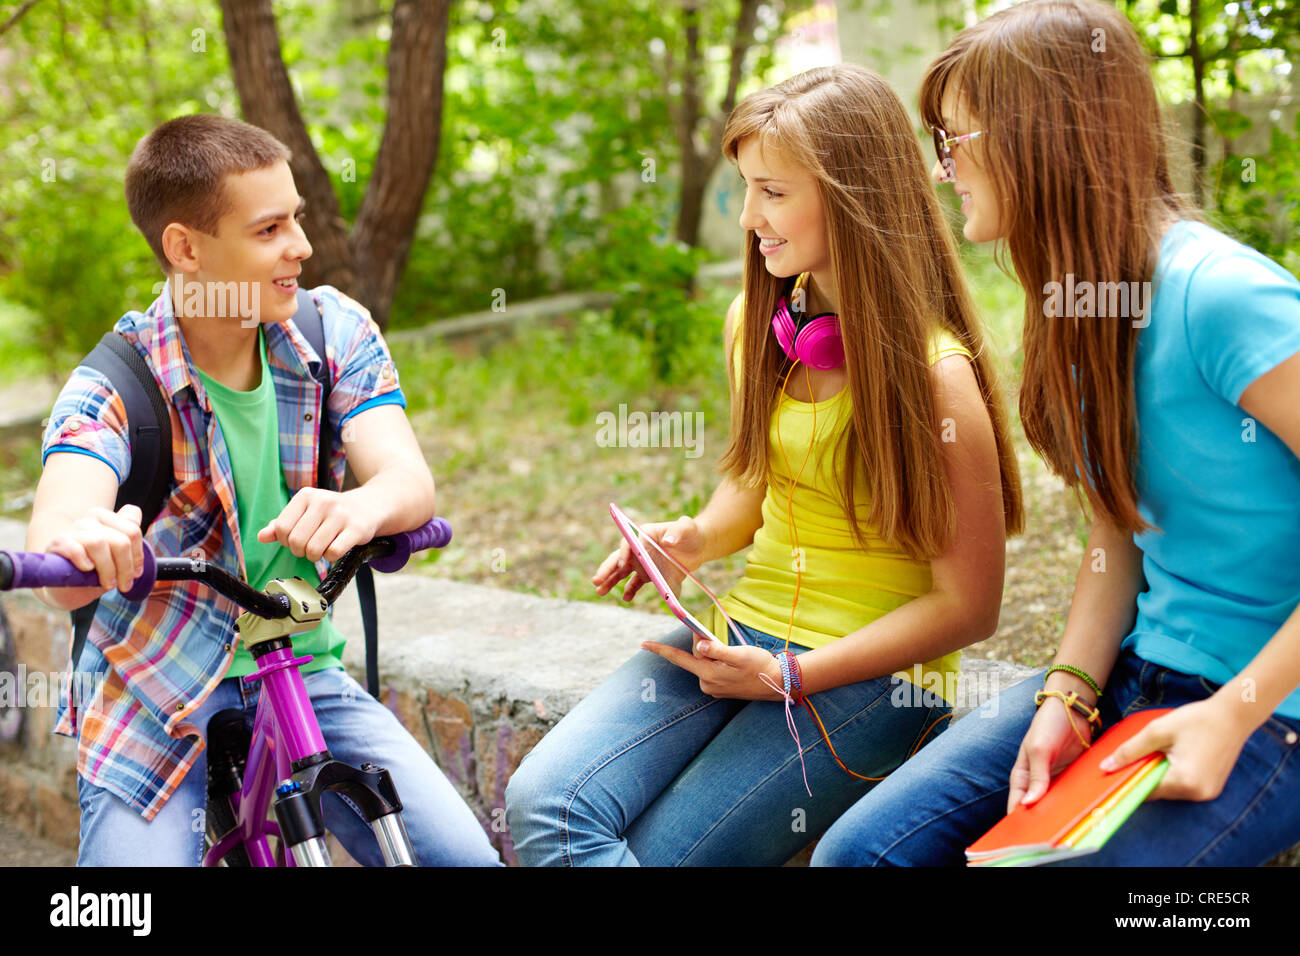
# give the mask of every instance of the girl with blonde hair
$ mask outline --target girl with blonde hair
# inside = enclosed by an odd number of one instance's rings
[[[746,98],[727,120],[722,148],[746,181],[744,283],[725,320],[724,349],[731,391],[731,438],[720,464],[724,479],[701,514],[645,526],[644,532],[687,570],[752,545],[742,579],[722,600],[708,641],[682,627],[638,653],[562,720],[520,765],[507,791],[507,818],[518,856],[524,864],[782,864],[858,798],[943,727],[962,647],[990,636],[996,625],[1002,592],[1006,533],[1018,532],[1022,519],[1019,480],[996,382],[943,212],[926,177],[918,140],[901,102],[878,75],[856,66],[814,69]],[[592,579],[602,595],[631,574],[623,596],[629,600],[648,578],[625,543],[605,560]],[[786,689],[793,701],[809,696],[816,710],[790,710],[801,748],[787,729]],[[668,560],[655,559],[675,588],[684,574]]]

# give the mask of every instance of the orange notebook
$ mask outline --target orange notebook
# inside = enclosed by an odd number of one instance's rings
[[[1139,712],[1123,720],[1108,730],[1053,781],[1047,793],[1031,807],[1019,806],[966,850],[968,865],[996,865],[999,861],[1019,857],[1031,864],[1095,851],[1101,844],[1077,845],[1092,822],[1122,804],[1130,814],[1137,804],[1123,798],[1145,780],[1150,792],[1163,774],[1163,754],[1156,752],[1109,774],[1098,769],[1101,761],[1158,717],[1171,712],[1172,708],[1158,708]],[[1110,833],[1118,825],[1111,820]]]

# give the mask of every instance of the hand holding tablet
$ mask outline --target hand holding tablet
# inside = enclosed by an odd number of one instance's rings
[[[703,535],[694,518],[684,516],[675,520],[642,524],[637,527],[637,532],[650,538],[672,553],[673,557],[689,570],[697,569],[702,563],[704,546]],[[605,559],[591,579],[597,588],[597,593],[602,595],[613,589],[615,585],[628,578],[622,599],[629,602],[646,582],[650,581],[629,541],[624,537],[619,540],[619,547]],[[681,570],[675,567],[650,544],[646,547],[661,575],[674,593],[679,593],[684,576]]]
[[[676,595],[681,583],[690,567],[684,561],[681,568],[675,567],[658,542],[668,528],[664,525],[652,526],[653,532],[661,532],[651,537],[651,530],[638,527],[616,504],[610,503],[610,513],[624,539],[624,547],[609,556],[593,578],[602,594],[631,570],[637,571],[625,590],[624,600],[630,600],[643,582],[636,580],[638,576],[653,583],[675,616],[685,624],[702,639],[711,640],[714,636],[707,627],[682,606]],[[687,539],[672,548],[677,551],[685,550],[685,554],[672,556],[678,561],[690,557],[690,552],[699,548],[700,544]],[[649,548],[643,542],[642,537],[650,538]]]

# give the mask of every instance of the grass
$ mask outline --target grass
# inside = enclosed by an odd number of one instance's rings
[[[41,443],[38,435],[30,434],[12,434],[0,436],[0,516],[23,521],[29,520],[32,496],[41,471],[40,460]]]
[[[566,599],[597,600],[588,578],[618,540],[604,504],[615,500],[637,520],[662,520],[699,512],[719,480],[714,465],[727,439],[727,389],[721,353],[721,317],[736,288],[723,285],[704,290],[718,318],[716,334],[679,364],[677,385],[654,382],[648,346],[636,337],[614,330],[604,314],[586,313],[555,325],[522,327],[511,337],[483,347],[436,345],[394,349],[415,427],[439,481],[440,509],[456,527],[456,539],[444,554],[429,559],[437,576]],[[1057,645],[1081,551],[1081,522],[1071,498],[1026,445],[1012,401],[1008,401],[1025,490],[1028,534],[1009,543],[1007,587],[1000,634],[973,652],[1033,664],[1042,663]],[[963,261],[1005,386],[1017,379],[1024,294],[1015,280],[1002,273],[984,250],[968,249]],[[621,403],[631,410],[700,412],[703,417],[702,455],[691,460],[681,448],[600,447],[597,415],[616,414]],[[744,570],[743,554],[705,566],[700,578],[717,592],[727,589]],[[667,613],[656,596],[645,588],[634,604],[648,611]],[[687,588],[686,604],[701,612],[708,602],[693,588]]]
[[[39,345],[33,332],[40,320],[39,316],[24,306],[0,297],[0,382],[13,382],[38,377],[48,372],[49,360],[44,347]]]
[[[33,382],[41,381],[48,373],[49,360],[43,348],[36,344],[32,331],[39,321],[39,316],[20,305],[0,298],[0,402],[13,408],[26,407],[30,402]],[[27,520],[32,493],[40,474],[40,436],[31,429],[12,429],[0,433],[0,514]]]
[[[1021,427],[1014,391],[1021,372],[1020,340],[1024,314],[1024,291],[1017,281],[998,268],[988,247],[965,247],[962,260],[1008,396],[1009,421],[1021,474],[1025,512],[1025,533],[1008,541],[1006,581],[998,634],[970,650],[974,655],[1007,659],[1030,667],[1049,663],[1060,643],[1074,582],[1087,538],[1088,525],[1073,496],[1028,445]]]
[[[467,344],[393,348],[414,426],[439,480],[440,509],[456,527],[456,541],[436,561],[438,575],[543,595],[577,599],[596,597],[588,579],[618,539],[604,504],[615,500],[637,520],[656,520],[699,511],[718,482],[714,464],[726,441],[728,409],[721,340],[721,319],[732,292],[709,289],[705,294],[716,300],[717,332],[710,346],[684,356],[674,384],[655,382],[649,346],[632,334],[613,329],[605,313],[585,312],[555,325],[529,326],[484,351]],[[696,447],[607,447],[601,443],[602,415],[618,420],[621,405],[629,413],[673,412],[703,424]],[[731,580],[744,563],[739,557],[708,569],[711,586]]]

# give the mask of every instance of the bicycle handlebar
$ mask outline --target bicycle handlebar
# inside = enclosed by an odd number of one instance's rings
[[[139,601],[148,596],[157,580],[200,580],[246,609],[266,618],[279,618],[288,615],[288,602],[282,595],[269,595],[256,590],[218,566],[203,559],[175,558],[157,558],[147,541],[143,546],[144,567],[141,574],[123,595],[129,601]],[[416,530],[378,537],[366,544],[353,547],[334,564],[318,590],[326,601],[332,604],[364,562],[381,572],[392,573],[404,567],[412,553],[434,547],[445,547],[453,537],[450,525],[443,518],[434,518]],[[82,571],[60,554],[0,551],[0,590],[47,587],[99,587],[97,571]]]
[[[60,555],[48,553],[0,551],[0,589],[5,590],[24,588],[99,586],[99,577],[96,571],[81,571],[69,560]],[[156,572],[156,560],[151,547],[146,543],[144,547],[144,569],[128,591],[123,592],[124,597],[135,602],[146,596],[152,588]]]
[[[441,549],[450,542],[452,535],[451,527],[444,519],[435,518],[413,531],[403,532],[390,536],[393,543],[394,549],[391,555],[371,559],[369,563],[373,569],[385,573],[390,573],[400,570],[407,562],[411,554],[433,548]]]

